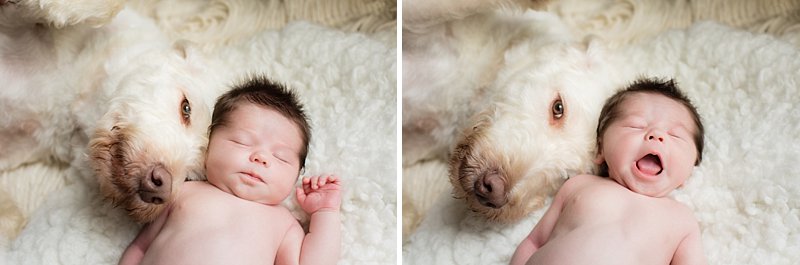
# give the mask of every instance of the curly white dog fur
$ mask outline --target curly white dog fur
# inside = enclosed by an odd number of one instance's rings
[[[125,9],[105,26],[97,27],[82,22],[102,21],[117,13],[119,2],[107,1],[110,5],[91,12],[95,6],[90,4],[63,5],[33,1],[2,2],[0,26],[0,80],[5,80],[4,89],[0,90],[0,112],[5,113],[0,120],[0,169],[13,168],[25,163],[50,159],[82,168],[87,174],[96,176],[104,195],[126,210],[138,221],[148,221],[157,216],[177,183],[200,176],[206,131],[210,118],[210,110],[216,94],[206,87],[213,83],[202,79],[207,76],[182,46],[175,48],[151,21]]]
[[[87,24],[95,26],[103,25],[112,19],[122,8],[125,2],[121,0],[12,0],[0,0],[0,23],[4,26],[26,26],[34,23],[45,24],[57,28],[79,24]]]
[[[403,163],[408,164],[427,159],[446,157],[455,137],[471,114],[485,107],[489,98],[495,93],[488,88],[501,64],[503,48],[531,33],[519,27],[510,27],[492,12],[477,13],[481,10],[490,10],[494,7],[512,4],[512,1],[412,1],[403,1],[403,121]]]
[[[423,8],[421,1],[405,1],[404,12],[425,11],[420,14],[404,14],[404,48],[403,139],[404,163],[450,155],[450,177],[455,197],[465,199],[470,209],[492,220],[504,222],[514,221],[543,206],[544,200],[570,175],[593,170],[594,130],[601,103],[621,83],[605,60],[605,50],[594,43],[585,44],[572,40],[563,24],[554,15],[540,12],[507,12],[486,10],[509,3],[502,1],[469,2]]]

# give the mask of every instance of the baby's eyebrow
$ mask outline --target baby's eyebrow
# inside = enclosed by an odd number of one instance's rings
[[[296,151],[291,148],[287,146],[279,143],[274,152],[281,154],[288,153],[286,154],[291,155],[298,158],[299,161],[300,153],[301,152]]]
[[[695,132],[695,126],[690,125],[692,124],[687,125],[684,121],[677,120],[679,121],[675,121],[672,125],[672,127],[678,129],[683,130],[687,132],[692,133],[694,130]]]
[[[631,122],[645,122],[645,119],[637,115],[633,114],[626,114],[628,115],[621,116],[616,119],[616,122],[620,122],[624,123]]]

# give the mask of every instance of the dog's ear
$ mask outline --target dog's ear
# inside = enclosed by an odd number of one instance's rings
[[[208,68],[209,62],[206,56],[201,45],[192,41],[182,39],[174,42],[172,48],[175,53],[181,59],[189,66],[190,73],[194,74],[203,75]]]
[[[178,54],[182,58],[188,61],[192,61],[199,57],[200,52],[197,44],[189,40],[181,39],[173,43],[172,47]]]
[[[589,35],[584,38],[579,44],[585,51],[588,61],[589,66],[591,67],[599,62],[608,60],[607,56],[609,52],[609,48],[605,41],[601,37],[593,35]]]

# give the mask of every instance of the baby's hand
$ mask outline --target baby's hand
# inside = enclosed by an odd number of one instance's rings
[[[296,187],[296,197],[302,209],[308,214],[312,214],[320,210],[329,210],[338,212],[341,204],[340,181],[338,177],[333,175],[328,175],[324,176],[316,176],[309,178],[304,177],[302,180],[302,187]]]

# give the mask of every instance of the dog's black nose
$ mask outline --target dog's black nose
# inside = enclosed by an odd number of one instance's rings
[[[474,184],[475,195],[480,203],[485,206],[493,208],[500,208],[508,202],[505,192],[505,188],[506,182],[498,172],[490,172],[477,179]]]

